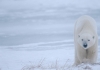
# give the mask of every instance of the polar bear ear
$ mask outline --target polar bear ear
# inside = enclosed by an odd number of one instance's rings
[[[95,38],[93,35],[93,40]]]
[[[80,35],[77,36],[80,37]]]

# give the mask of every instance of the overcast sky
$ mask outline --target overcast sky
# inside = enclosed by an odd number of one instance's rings
[[[28,12],[31,13],[34,11],[31,12],[31,10],[33,10],[37,12],[37,10],[41,12],[41,9],[43,11],[44,10],[50,8],[48,9],[53,8],[58,8],[56,7],[60,8],[58,7],[64,8],[62,7],[67,7],[67,9],[70,8],[70,9],[77,8],[84,8],[99,9],[100,7],[100,1],[98,0],[0,0],[0,16],[8,15],[9,13],[10,16],[13,15],[14,12],[16,12],[20,14],[20,13],[24,12]],[[49,11],[50,13],[50,10]],[[15,17],[15,14],[14,15]]]
[[[65,6],[68,11],[68,9],[72,10],[74,9],[75,11],[75,8],[78,12],[78,9],[76,8],[82,9],[80,8],[84,9],[82,8],[98,9],[100,8],[100,1],[98,0],[0,0],[0,17],[2,20],[5,16],[6,19],[8,16],[12,16],[9,18],[13,17],[14,18],[22,16],[25,17],[32,15],[36,15],[37,12],[42,12],[37,14],[40,15],[42,13],[44,15],[43,11],[44,13],[44,11],[49,12],[47,11],[51,12],[54,12],[54,9],[59,9],[60,7],[60,10],[64,8]],[[29,13],[31,14],[26,14]],[[24,12],[24,16],[23,14]]]
[[[11,45],[14,40],[16,44],[17,42],[15,41],[21,42],[21,41],[24,36],[26,42],[27,40],[28,39],[32,39],[28,41],[35,41],[35,37],[37,37],[37,41],[38,40],[38,36],[42,38],[42,37],[43,36],[38,34],[43,34],[45,39],[45,35],[50,34],[62,35],[62,36],[59,37],[63,37],[63,35],[70,35],[70,38],[72,34],[73,36],[74,25],[77,18],[83,15],[89,15],[91,16],[98,22],[100,22],[99,17],[100,19],[100,0],[0,0],[0,43],[6,45],[4,44],[8,45],[9,44],[9,42]],[[98,23],[98,27],[100,27],[100,24]],[[36,33],[36,36],[33,36],[35,35]],[[32,37],[30,37],[31,35]],[[30,38],[28,38],[29,36]],[[10,42],[8,41],[10,40]]]
[[[51,7],[64,6],[69,6],[67,5],[71,6],[84,7],[100,8],[100,3],[99,5],[100,1],[98,0],[0,0],[0,8],[3,9],[31,9],[29,8],[33,9],[39,7],[37,8],[42,7]]]
[[[32,33],[34,30],[34,32],[38,32],[35,28],[44,29],[46,28],[47,30],[48,27],[45,26],[50,26],[50,25],[46,25],[48,24],[46,23],[51,24],[51,28],[49,27],[51,30],[54,23],[58,24],[67,23],[65,24],[72,23],[74,24],[73,20],[74,22],[79,16],[87,14],[88,15],[92,16],[94,18],[99,17],[100,9],[99,11],[100,7],[100,1],[98,0],[0,0],[0,33],[4,32],[8,34],[8,33],[12,31],[13,34],[15,32],[20,33],[19,31],[23,32],[27,32],[25,31]],[[63,28],[64,25],[62,25],[54,29],[58,29],[59,32],[59,28]],[[43,26],[42,28],[41,25],[42,23],[42,26],[44,25],[44,28]],[[40,27],[41,27],[41,28],[38,28]],[[30,30],[27,30],[28,29]]]

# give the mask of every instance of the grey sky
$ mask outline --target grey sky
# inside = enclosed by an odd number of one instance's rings
[[[96,8],[100,7],[99,1],[100,2],[99,0],[1,0],[0,4],[0,8],[3,9],[32,9],[44,7],[51,7],[64,6],[69,6],[67,5],[71,6],[84,7],[89,7]]]
[[[100,1],[98,0],[0,0],[0,45],[12,45],[26,43],[38,42],[40,39],[40,41],[45,40],[47,39],[49,41],[51,39],[57,40],[68,39],[65,37],[72,38],[75,20],[82,15],[86,15],[86,14],[91,16],[98,22],[100,22],[99,20],[100,16]],[[98,24],[98,27],[100,27],[100,24]],[[48,36],[52,38],[50,38],[48,39]]]
[[[74,22],[78,17],[82,15],[87,14],[95,18],[99,18],[99,14],[100,10],[99,9],[100,7],[99,0],[0,0],[0,32],[1,34],[6,33],[7,33],[7,34],[11,32],[12,34],[17,32],[18,33],[23,32],[21,33],[25,32],[29,32],[32,33],[32,32],[36,33],[39,31],[35,31],[40,29],[40,30],[40,33],[43,25],[44,25],[43,29],[47,29],[46,26],[49,26],[44,24],[51,24],[51,28],[52,30],[52,26],[55,22],[55,24],[59,24],[66,23],[64,24],[70,23],[74,23]],[[38,27],[39,29],[34,29]],[[28,28],[29,30],[29,31],[27,30]],[[62,24],[62,26],[61,29],[63,26]],[[39,28],[39,27],[41,27],[41,28]],[[47,30],[46,32],[48,32]]]

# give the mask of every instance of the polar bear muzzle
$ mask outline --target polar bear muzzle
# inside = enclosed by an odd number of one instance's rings
[[[88,47],[86,46],[88,46],[86,42],[84,44],[83,42],[83,47],[86,48]]]

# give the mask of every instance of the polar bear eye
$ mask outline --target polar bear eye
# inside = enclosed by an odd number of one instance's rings
[[[90,41],[89,39],[88,41]]]
[[[82,40],[83,42],[83,39]]]
[[[80,37],[80,35],[77,36]]]

